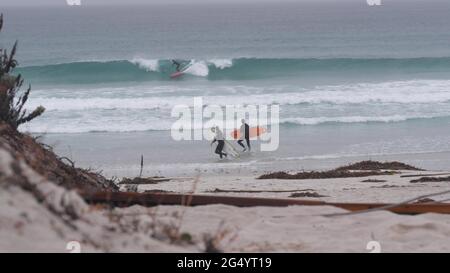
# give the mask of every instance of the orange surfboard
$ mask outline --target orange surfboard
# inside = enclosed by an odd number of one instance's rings
[[[250,127],[249,130],[249,136],[250,138],[254,138],[259,136],[267,132],[266,128],[258,126],[256,127]],[[239,129],[236,129],[231,132],[231,134],[232,138],[236,139],[240,139],[241,138],[241,134]]]

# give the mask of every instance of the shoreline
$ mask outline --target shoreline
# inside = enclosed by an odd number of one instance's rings
[[[318,128],[310,127],[280,128],[280,148],[274,152],[260,152],[258,142],[252,140],[253,153],[243,153],[240,158],[221,160],[214,154],[207,141],[183,141],[179,142],[172,140],[168,131],[121,133],[46,134],[40,136],[41,141],[53,147],[56,153],[69,158],[78,166],[85,168],[94,168],[108,177],[134,177],[140,174],[140,157],[144,156],[143,176],[193,176],[199,173],[206,176],[228,175],[260,175],[270,171],[313,170],[322,170],[334,168],[353,162],[366,160],[389,161],[400,161],[429,170],[446,170],[450,165],[449,126],[428,125],[413,137],[408,136],[412,126],[401,124],[395,126],[388,124],[350,124],[338,126],[330,125]],[[334,136],[331,140],[330,134]]]
[[[321,171],[334,168],[352,163],[366,160],[383,161],[398,161],[417,166],[422,167],[432,172],[446,172],[445,168],[426,168],[432,164],[436,157],[450,158],[450,152],[430,152],[430,153],[396,155],[362,156],[350,156],[343,158],[317,159],[293,160],[289,160],[285,165],[283,161],[284,168],[279,168],[270,162],[265,163],[263,162],[256,163],[225,161],[215,160],[214,162],[205,164],[199,163],[194,163],[188,164],[184,163],[168,164],[158,164],[144,163],[143,176],[146,177],[158,176],[177,177],[194,177],[199,174],[201,177],[214,178],[225,176],[235,176],[254,177],[275,171],[285,171],[289,172],[298,170],[313,171]],[[92,166],[87,164],[79,165],[76,161],[76,165],[83,168],[92,168],[97,171],[101,171],[103,175],[110,178],[115,177],[119,179],[137,177],[140,171],[139,159],[137,156],[135,164],[110,166],[102,165],[96,165]],[[419,163],[429,159],[429,163],[424,165]]]

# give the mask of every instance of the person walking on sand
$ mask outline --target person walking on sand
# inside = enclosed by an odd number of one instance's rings
[[[242,119],[241,122],[242,124],[240,128],[240,137],[238,141],[237,142],[242,148],[243,146],[243,152],[245,152],[247,150],[244,144],[243,145],[243,140],[245,139],[247,144],[248,150],[249,151],[251,151],[250,138],[250,129],[249,125],[245,122],[245,119]]]
[[[211,143],[211,147],[216,141],[218,144],[216,148],[215,153],[219,155],[222,160],[223,156],[227,157],[227,153],[223,152],[224,147],[225,145],[225,141],[224,136],[222,132],[217,125],[216,127],[212,127],[211,130],[215,135],[215,136],[212,142]]]

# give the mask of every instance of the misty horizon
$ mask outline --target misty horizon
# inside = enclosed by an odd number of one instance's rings
[[[130,0],[126,1],[122,0],[81,0],[82,6],[124,6],[147,5],[178,5],[201,4],[209,4],[213,5],[218,4],[281,4],[290,3],[288,4],[312,3],[316,4],[321,3],[336,3],[336,0]],[[57,6],[67,6],[67,0],[41,0],[37,1],[25,0],[2,0],[4,7],[14,6],[15,7],[20,7]],[[416,2],[441,2],[444,0],[381,0],[385,4],[403,2],[407,3]],[[367,0],[341,0],[338,2],[344,2],[348,3],[352,2],[356,4],[365,4]]]

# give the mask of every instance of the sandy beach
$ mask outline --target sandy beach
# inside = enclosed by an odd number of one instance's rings
[[[294,180],[285,180],[277,179],[261,180],[254,176],[234,176],[222,175],[199,177],[197,181],[195,178],[176,178],[172,181],[162,182],[151,185],[139,185],[137,189],[141,192],[156,190],[179,193],[192,193],[193,188],[196,188],[194,193],[199,194],[251,197],[284,198],[294,198],[290,195],[297,193],[316,193],[322,197],[300,197],[304,199],[318,200],[330,202],[367,203],[397,203],[418,196],[444,191],[450,188],[449,181],[439,182],[410,183],[410,181],[416,179],[411,177],[401,178],[400,176],[404,175],[435,174],[435,172],[425,171],[405,171],[400,174],[373,176],[353,178],[318,179]],[[449,177],[448,171],[446,175],[438,175],[432,177]],[[373,180],[368,182],[363,181]]]
[[[435,214],[431,213],[413,216],[395,214],[385,211],[331,217],[326,215],[348,212],[339,208],[327,206],[252,207],[242,208],[220,204],[194,207],[176,206],[160,206],[147,208],[139,206],[109,210],[87,206],[77,195],[66,201],[67,205],[76,202],[78,219],[72,222],[76,230],[67,227],[61,221],[38,204],[27,194],[13,188],[2,192],[1,207],[2,228],[0,250],[35,252],[67,252],[66,245],[69,241],[81,242],[83,252],[198,252],[207,251],[242,252],[367,252],[375,251],[388,252],[449,252],[450,215]],[[314,198],[300,197],[305,200],[321,200],[341,202],[398,202],[416,196],[448,190],[448,182],[422,183],[410,183],[411,178],[400,178],[400,174],[359,178],[304,180],[257,180],[253,177],[237,176],[231,177],[221,176],[205,178],[200,177],[197,182],[188,178],[176,178],[172,181],[151,185],[139,186],[139,191],[162,190],[191,193],[194,188],[197,194],[287,198],[294,193],[318,193],[327,197]],[[176,231],[184,239],[174,242],[169,235]],[[425,175],[430,172],[404,171],[402,175],[420,174]],[[387,182],[360,182],[367,179],[383,180]],[[244,193],[229,193],[227,191],[249,191]],[[273,191],[288,191],[279,194]]]

